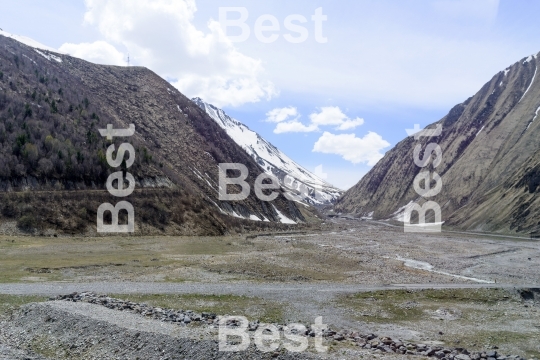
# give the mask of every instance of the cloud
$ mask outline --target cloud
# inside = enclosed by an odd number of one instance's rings
[[[97,41],[92,43],[82,43],[78,44],[66,43],[59,48],[60,51],[75,57],[84,59],[91,62],[99,64],[113,65],[126,66],[126,61],[125,56],[115,48],[115,47],[104,41]]]
[[[261,61],[241,53],[225,35],[218,22],[214,20],[208,20],[206,33],[198,29],[193,25],[194,15],[197,10],[195,0],[117,0],[113,1],[101,0],[85,0],[87,10],[84,17],[84,24],[97,27],[110,46],[99,45],[92,48],[89,44],[66,44],[62,46],[91,61],[96,58],[118,62],[118,56],[112,56],[119,47],[129,53],[133,64],[148,67],[166,79],[170,79],[172,84],[189,97],[198,96],[218,106],[238,106],[246,103],[269,99],[279,93],[272,82],[264,79],[264,70]],[[93,49],[94,53],[88,50]]]
[[[298,118],[298,112],[296,107],[289,106],[289,107],[280,108],[276,108],[266,113],[267,118],[266,119],[267,122],[272,122],[277,123],[288,120],[292,117],[294,117]]]
[[[294,121],[284,122],[279,122],[274,130],[274,133],[278,134],[282,133],[293,132],[310,132],[317,131],[318,129],[317,125],[311,124],[307,125],[307,126],[296,120],[292,120]]]
[[[358,126],[363,125],[364,121],[362,118],[355,118],[357,119],[350,120],[346,120],[337,127],[338,130],[347,130],[356,128]]]
[[[363,124],[365,120],[358,118],[351,120],[348,116],[343,113],[339,107],[322,107],[318,113],[313,113],[310,115],[310,119],[313,124],[322,125],[337,125],[336,129],[341,130],[345,130],[352,129]]]
[[[391,145],[378,134],[370,131],[363,138],[357,138],[355,134],[342,134],[336,135],[325,131],[315,144],[312,151],[321,153],[342,155],[342,158],[355,164],[362,163],[366,163],[370,166],[375,165],[383,156],[382,149]]]
[[[300,115],[295,107],[282,108],[276,108],[267,113],[267,121],[278,123],[274,131],[275,134],[290,132],[309,132],[318,131],[320,126],[334,126],[336,130],[347,130],[356,128],[358,126],[363,125],[364,121],[362,118],[351,119],[337,106],[335,107],[321,107],[319,112],[315,112],[310,115],[310,125],[305,125],[298,121]],[[289,120],[289,116],[298,116],[294,120],[286,122],[283,121]]]

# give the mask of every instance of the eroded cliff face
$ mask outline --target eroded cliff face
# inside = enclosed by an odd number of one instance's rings
[[[191,228],[188,233],[213,234],[225,233],[233,229],[267,227],[274,223],[280,224],[283,216],[297,223],[305,221],[301,211],[281,195],[270,205],[257,200],[253,191],[244,201],[221,202],[218,198],[218,163],[242,163],[250,170],[247,180],[253,190],[254,180],[262,170],[206,113],[167,82],[146,68],[96,65],[73,57],[27,46],[0,35],[0,194],[10,208],[2,212],[4,220],[16,220],[23,216],[33,217],[36,229],[56,225],[45,219],[52,219],[62,211],[61,200],[50,208],[54,215],[43,216],[25,207],[13,195],[23,191],[31,193],[60,191],[51,198],[55,199],[63,192],[69,200],[71,214],[79,206],[86,214],[78,229],[95,226],[96,210],[77,202],[78,197],[68,192],[105,192],[105,182],[110,173],[118,171],[108,166],[104,154],[111,142],[100,136],[98,130],[112,124],[117,128],[128,128],[129,124],[135,124],[135,135],[128,138],[114,138],[116,149],[122,142],[129,142],[136,149],[136,162],[128,169],[122,164],[122,170],[131,172],[136,180],[136,190],[128,199],[144,198],[145,209],[136,212],[136,223],[162,231],[173,228],[175,233],[182,233],[182,228]],[[151,209],[160,209],[159,220],[152,220]],[[29,204],[36,205],[31,197],[27,197]],[[168,201],[158,199],[164,194]],[[114,204],[119,200],[111,197]]]
[[[432,161],[425,169],[437,172],[442,178],[443,184],[442,191],[431,199],[441,205],[444,224],[471,230],[510,232],[528,232],[538,225],[537,215],[539,208],[536,168],[540,154],[540,122],[537,118],[540,107],[540,80],[537,71],[539,61],[535,55],[523,59],[497,74],[472,97],[452,108],[447,116],[427,127],[432,128],[442,124],[441,136],[416,140],[412,137],[407,137],[386,154],[356,185],[344,194],[335,207],[336,211],[366,216],[372,212],[375,219],[385,219],[398,217],[404,206],[412,201],[421,204],[426,200],[417,194],[413,186],[414,177],[423,169],[414,164],[413,151],[416,144],[421,144],[424,150],[428,143],[434,142],[442,146],[442,163],[433,169]]]

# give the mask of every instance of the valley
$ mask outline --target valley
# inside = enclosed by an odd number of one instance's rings
[[[321,315],[334,331],[355,331],[361,334],[375,334],[415,344],[427,344],[432,347],[465,348],[469,351],[491,350],[495,345],[501,354],[516,354],[527,358],[540,355],[537,341],[540,313],[538,288],[540,283],[540,242],[531,239],[467,233],[410,234],[391,224],[372,221],[331,218],[316,227],[299,231],[248,234],[216,237],[162,236],[112,237],[43,237],[1,236],[0,250],[2,254],[0,295],[4,314],[17,314],[15,308],[28,296],[30,302],[58,295],[92,291],[115,298],[167,308],[235,315],[281,324],[292,322],[309,323]],[[304,355],[322,358],[376,356],[374,352],[358,346],[358,341],[325,339],[331,350],[326,354],[309,353]],[[60,303],[53,308],[65,313],[58,321],[68,321],[74,312],[88,321],[93,317],[88,310],[66,307]],[[202,338],[216,341],[215,329],[210,328]],[[0,339],[10,333],[12,324],[0,332]],[[125,314],[118,318],[116,325],[125,326]],[[383,358],[399,358],[398,354],[385,354]],[[20,319],[14,322],[25,328],[26,324]],[[19,302],[12,307],[8,304],[15,299]],[[292,353],[280,352],[284,359]],[[63,341],[59,336],[51,344]],[[204,330],[196,327],[194,333]],[[58,353],[55,347],[48,350]]]
[[[539,59],[533,54],[496,73],[475,95],[454,106],[445,116],[425,129],[442,128],[431,141],[422,137],[416,144],[411,133],[371,164],[379,149],[359,159],[371,168],[346,192],[327,182],[321,164],[313,174],[249,127],[195,94],[183,95],[172,79],[142,66],[99,65],[0,30],[0,360],[95,359],[387,359],[499,360],[540,358],[540,241],[529,236],[539,229],[540,149],[537,139],[540,84],[536,75]],[[364,118],[350,118],[337,107],[323,106],[309,116],[288,104],[285,116],[276,121],[300,132],[323,131],[327,138],[347,140],[316,152],[357,160],[344,150],[369,138],[385,140],[371,130],[363,139],[352,133],[331,134],[325,130],[349,132],[364,123]],[[221,321],[226,316],[246,317],[248,340],[272,326],[280,334],[289,331],[288,324],[298,323],[306,327],[291,333],[308,339],[308,350],[297,353],[283,346],[264,352],[252,344],[243,352],[225,352],[218,347],[220,329],[240,329],[239,320]],[[433,201],[440,205],[442,232],[418,233],[404,231],[407,204]],[[116,222],[112,211],[98,212],[118,202],[128,170],[133,189],[128,198],[135,215],[120,214],[120,223],[135,220],[124,234],[100,232],[99,224]],[[131,129],[129,159],[110,161],[111,153],[127,139],[105,139],[104,128]],[[434,193],[418,191],[420,178],[427,189],[433,181],[440,185]],[[251,189],[244,198],[222,198],[221,193],[236,194],[242,189]],[[317,334],[316,322],[322,318],[328,329]],[[118,192],[111,191],[113,172],[118,180]],[[315,351],[319,339],[328,351]],[[259,173],[273,176],[259,183]],[[223,184],[223,178],[243,180]],[[277,197],[267,202],[272,189]]]

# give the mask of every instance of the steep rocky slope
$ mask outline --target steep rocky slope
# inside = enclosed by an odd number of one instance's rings
[[[34,232],[55,231],[78,232],[95,231],[96,208],[103,202],[116,203],[120,200],[109,195],[105,189],[105,182],[109,174],[116,171],[107,164],[104,154],[110,143],[97,132],[112,123],[115,128],[127,128],[130,123],[135,125],[135,135],[128,138],[115,138],[114,142],[117,147],[124,142],[130,142],[136,150],[136,162],[128,171],[136,178],[136,191],[127,198],[135,207],[137,232],[165,231],[190,234],[218,234],[246,227],[265,227],[272,223],[305,221],[304,217],[295,204],[281,196],[270,204],[256,199],[253,190],[247,200],[226,202],[218,201],[218,163],[243,163],[249,170],[248,182],[253,189],[254,178],[261,172],[258,166],[204,111],[150,70],[140,67],[122,67],[97,65],[69,56],[27,46],[8,37],[0,36],[0,197],[2,224],[18,221],[18,226]]]
[[[417,141],[411,135],[399,143],[391,150],[352,188],[338,201],[334,210],[378,219],[399,218],[405,205],[412,201],[420,204],[427,200],[417,195],[412,184],[415,177],[422,169],[413,162],[413,148],[420,143],[423,150],[430,141],[439,144],[442,150],[442,162],[434,170],[432,161],[425,169],[437,172],[442,178],[442,192],[430,199],[435,201],[442,207],[442,217],[446,225],[472,230],[527,233],[539,226],[538,211],[540,207],[539,193],[540,122],[537,118],[540,108],[540,80],[537,71],[539,60],[535,54],[519,61],[497,74],[472,97],[452,108],[447,116],[427,127],[432,128],[442,124],[442,134],[432,138],[424,137]]]
[[[239,121],[228,116],[223,110],[218,108],[211,104],[205,102],[199,98],[195,98],[191,100],[204,110],[220,127],[224,129],[235,142],[242,147],[246,153],[254,159],[264,172],[276,176],[284,188],[298,195],[303,202],[315,205],[329,205],[336,201],[343,191],[328,183],[298,164],[281,151],[258,134]]]

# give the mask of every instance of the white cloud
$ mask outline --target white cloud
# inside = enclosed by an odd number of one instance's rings
[[[339,107],[322,107],[320,113],[311,113],[310,118],[311,122],[318,125],[340,125],[347,117],[340,109]]]
[[[290,132],[309,132],[318,131],[320,126],[335,126],[335,130],[346,130],[353,129],[363,124],[364,120],[361,118],[350,119],[338,106],[334,107],[321,107],[319,112],[314,112],[309,116],[311,121],[309,125],[305,125],[299,122],[298,120],[300,116],[296,108],[291,107],[287,108],[276,108],[267,113],[267,121],[272,122],[278,122],[278,123],[274,131],[275,134]],[[289,116],[298,116],[293,121],[283,122],[289,119]]]
[[[278,123],[283,121],[290,120],[290,118],[294,117],[298,118],[298,112],[296,107],[289,106],[289,107],[280,108],[276,108],[266,113],[267,118],[266,119],[267,122],[271,122]]]
[[[364,121],[362,118],[355,118],[357,119],[350,120],[346,120],[337,127],[338,130],[347,130],[356,128],[358,126],[363,125]]]
[[[318,113],[313,113],[310,115],[311,123],[319,125],[337,125],[336,129],[341,130],[345,130],[352,129],[363,124],[364,120],[360,118],[351,119],[345,114],[342,111],[339,107],[322,107]]]
[[[64,43],[59,49],[60,51],[75,57],[84,59],[91,62],[100,64],[115,65],[121,66],[126,65],[125,55],[118,51],[115,47],[104,41],[97,41],[92,43],[79,43],[81,44]]]
[[[317,125],[312,124],[308,125],[307,126],[296,120],[292,120],[294,121],[284,122],[279,122],[274,130],[274,133],[278,134],[282,133],[293,132],[310,132],[317,131],[318,129]]]
[[[226,36],[217,21],[208,20],[206,32],[198,30],[193,23],[194,15],[197,9],[194,0],[117,0],[113,1],[101,0],[85,0],[87,11],[84,18],[85,24],[96,26],[111,47],[95,46],[95,53],[90,53],[88,44],[66,44],[62,46],[78,51],[81,57],[90,60],[96,58],[118,60],[111,48],[121,48],[130,54],[133,64],[148,67],[165,78],[172,79],[172,84],[189,97],[199,96],[218,106],[238,106],[248,102],[255,102],[275,96],[278,92],[271,82],[263,78],[264,70],[260,60],[245,55],[237,50]]]
[[[370,132],[361,138],[357,138],[355,134],[342,134],[336,135],[325,131],[315,144],[312,151],[321,153],[342,155],[342,158],[355,164],[360,163],[366,163],[370,166],[375,165],[383,156],[382,149],[391,145],[378,134],[374,132]]]

